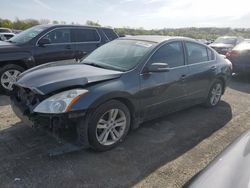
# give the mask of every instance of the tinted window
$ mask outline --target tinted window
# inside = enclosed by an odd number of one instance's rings
[[[170,68],[184,65],[184,57],[183,50],[181,42],[173,42],[169,44],[166,44],[158,49],[155,53],[151,58],[150,63],[166,63],[168,64]]]
[[[188,59],[188,63],[191,64],[207,61],[210,59],[208,59],[207,48],[205,46],[197,44],[196,43],[186,42],[187,53]]]
[[[55,30],[54,30],[45,35],[43,38],[46,38],[50,40],[50,43],[54,44],[59,43],[67,43],[71,42],[70,31],[69,29],[57,29]]]
[[[75,42],[94,42],[92,41],[96,42],[100,40],[100,38],[96,30],[94,29],[74,29],[75,36],[74,41]]]
[[[208,56],[209,60],[214,60],[214,55],[213,51],[207,48]]]
[[[103,29],[103,31],[108,38],[109,40],[113,40],[119,37],[117,35],[112,29]]]

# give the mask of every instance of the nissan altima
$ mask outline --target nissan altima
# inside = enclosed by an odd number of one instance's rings
[[[51,128],[55,127],[64,128],[76,127],[78,141],[99,151],[104,151],[112,148],[124,140],[129,131],[138,127],[140,123],[195,105],[200,104],[210,107],[217,106],[225,90],[228,79],[231,74],[231,63],[221,56],[211,48],[192,39],[181,37],[149,36],[122,37],[98,48],[78,64],[59,65],[49,64],[39,66],[26,71],[20,75],[15,85],[15,92],[11,98],[13,111],[24,121],[36,127],[47,126]]]

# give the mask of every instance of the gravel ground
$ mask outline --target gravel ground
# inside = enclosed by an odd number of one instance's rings
[[[58,144],[54,139],[42,133],[35,131],[27,126],[22,124],[12,111],[7,97],[0,96],[0,187],[94,187],[168,187],[170,188],[181,187],[203,168],[229,144],[238,137],[241,133],[250,128],[250,79],[240,78],[234,78],[230,84],[220,104],[216,107],[212,109],[207,109],[199,106],[184,110],[150,122],[145,123],[137,130],[130,133],[125,141],[118,147],[110,151],[102,153],[97,153],[90,150],[84,150],[59,156],[54,158],[49,158],[47,154],[48,150],[57,146]]]

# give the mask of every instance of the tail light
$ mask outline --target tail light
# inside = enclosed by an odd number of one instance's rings
[[[231,59],[229,58],[236,57],[239,53],[237,51],[231,51],[226,53],[226,58]]]

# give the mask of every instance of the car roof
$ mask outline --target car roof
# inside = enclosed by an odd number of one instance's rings
[[[159,43],[170,40],[179,39],[187,40],[192,41],[196,42],[195,41],[195,40],[191,38],[175,36],[169,36],[153,35],[138,35],[136,36],[131,36],[119,38],[119,40],[133,40],[146,41],[150,42]]]
[[[81,25],[74,25],[70,24],[72,25],[68,24],[41,24],[43,25],[38,25],[36,26],[41,26],[49,28],[53,28],[66,27],[77,27],[92,28],[98,28],[107,29],[111,29],[112,31],[112,28],[105,27],[95,26]]]

